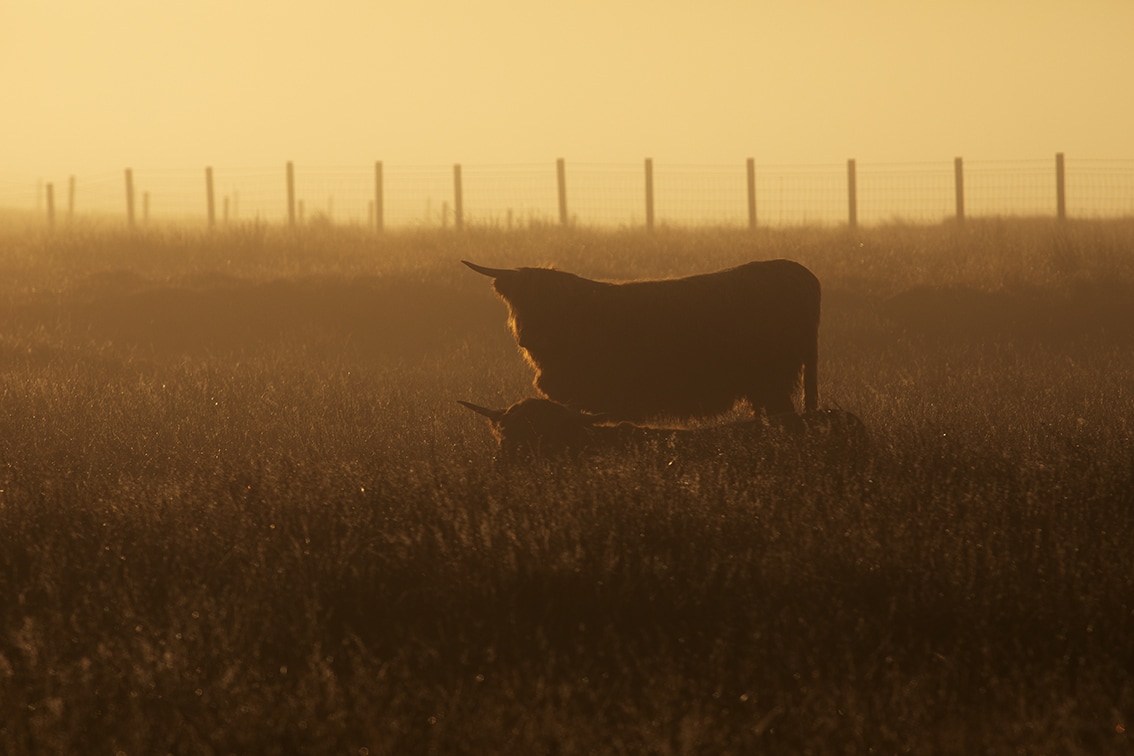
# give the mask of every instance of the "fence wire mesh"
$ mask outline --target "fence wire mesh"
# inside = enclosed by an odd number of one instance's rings
[[[596,227],[638,227],[647,224],[647,174],[643,163],[605,164],[566,162],[564,187],[566,218],[561,217],[561,199],[556,164],[462,165],[458,183],[453,166],[382,165],[378,182],[375,164],[354,166],[294,166],[294,205],[290,207],[285,167],[216,167],[212,170],[215,223],[288,223],[294,210],[296,222],[346,224],[390,228],[441,227],[458,224],[498,228],[560,223]],[[656,225],[741,227],[750,224],[750,206],[754,200],[756,224],[763,226],[826,225],[847,223],[850,214],[847,165],[756,165],[751,196],[746,163],[731,165],[652,165],[653,217]],[[898,222],[937,223],[958,215],[956,177],[953,163],[903,163],[899,164],[857,164],[855,174],[856,222],[866,224]],[[1057,169],[1051,160],[1021,161],[973,161],[962,164],[964,217],[1056,215]],[[125,171],[42,180],[32,185],[0,181],[0,211],[60,222],[82,218],[127,221],[127,180]],[[1065,162],[1065,201],[1067,216],[1090,218],[1134,216],[1134,160],[1073,159]],[[134,223],[161,222],[207,223],[206,170],[144,169],[131,169]]]

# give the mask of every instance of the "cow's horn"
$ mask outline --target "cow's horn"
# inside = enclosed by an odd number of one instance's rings
[[[471,410],[488,418],[493,421],[497,421],[502,418],[505,412],[504,410],[496,410],[487,408],[462,400],[456,400],[462,405]]]
[[[502,269],[490,268],[478,265],[466,260],[462,260],[461,262],[471,269],[481,274],[489,277],[496,278],[513,271]]]

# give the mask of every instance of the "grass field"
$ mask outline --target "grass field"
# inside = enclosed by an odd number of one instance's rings
[[[1130,750],[1134,702],[1134,222],[985,221],[955,226],[830,230],[601,232],[549,229],[372,235],[349,229],[192,231],[80,228],[0,230],[0,749],[7,753],[552,753],[1118,753]],[[459,259],[495,266],[546,264],[605,279],[681,275],[782,256],[808,265],[824,284],[819,381],[823,404],[857,413],[873,440],[853,469],[795,444],[690,464],[636,454],[605,460],[495,469],[488,426],[455,400],[503,406],[532,393],[531,376],[505,329],[505,307]]]

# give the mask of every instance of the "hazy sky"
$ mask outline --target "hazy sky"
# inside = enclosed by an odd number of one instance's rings
[[[0,68],[3,72],[3,136],[0,144],[1,183],[123,169],[277,166],[290,159],[307,166],[408,165],[549,163],[555,161],[636,163],[648,155],[660,162],[695,164],[737,163],[750,156],[765,164],[932,161],[1045,158],[1061,150],[1071,157],[1134,158],[1134,3],[1129,0],[802,0],[680,0],[478,0],[288,2],[284,1],[4,0],[0,4]]]

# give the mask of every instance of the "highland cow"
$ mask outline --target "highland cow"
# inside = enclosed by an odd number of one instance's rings
[[[749,263],[727,270],[683,278],[616,283],[595,281],[550,268],[491,269],[463,261],[469,268],[494,279],[494,288],[509,307],[509,326],[520,348],[536,372],[534,385],[543,395],[577,410],[601,413],[612,419],[636,421],[656,417],[687,418],[713,416],[730,410],[738,400],[746,399],[757,415],[794,412],[801,374],[805,410],[812,411],[818,407],[817,377],[820,283],[804,266],[786,259]]]
[[[794,413],[701,427],[663,427],[643,426],[627,422],[610,423],[604,416],[574,410],[560,403],[540,398],[526,398],[505,409],[489,409],[463,400],[458,403],[487,418],[499,445],[499,458],[505,461],[563,456],[605,456],[633,450],[661,451],[673,457],[700,459],[760,449],[760,444],[795,438],[821,442],[830,451],[861,452],[869,437],[858,416],[842,410],[827,409],[801,414]]]

